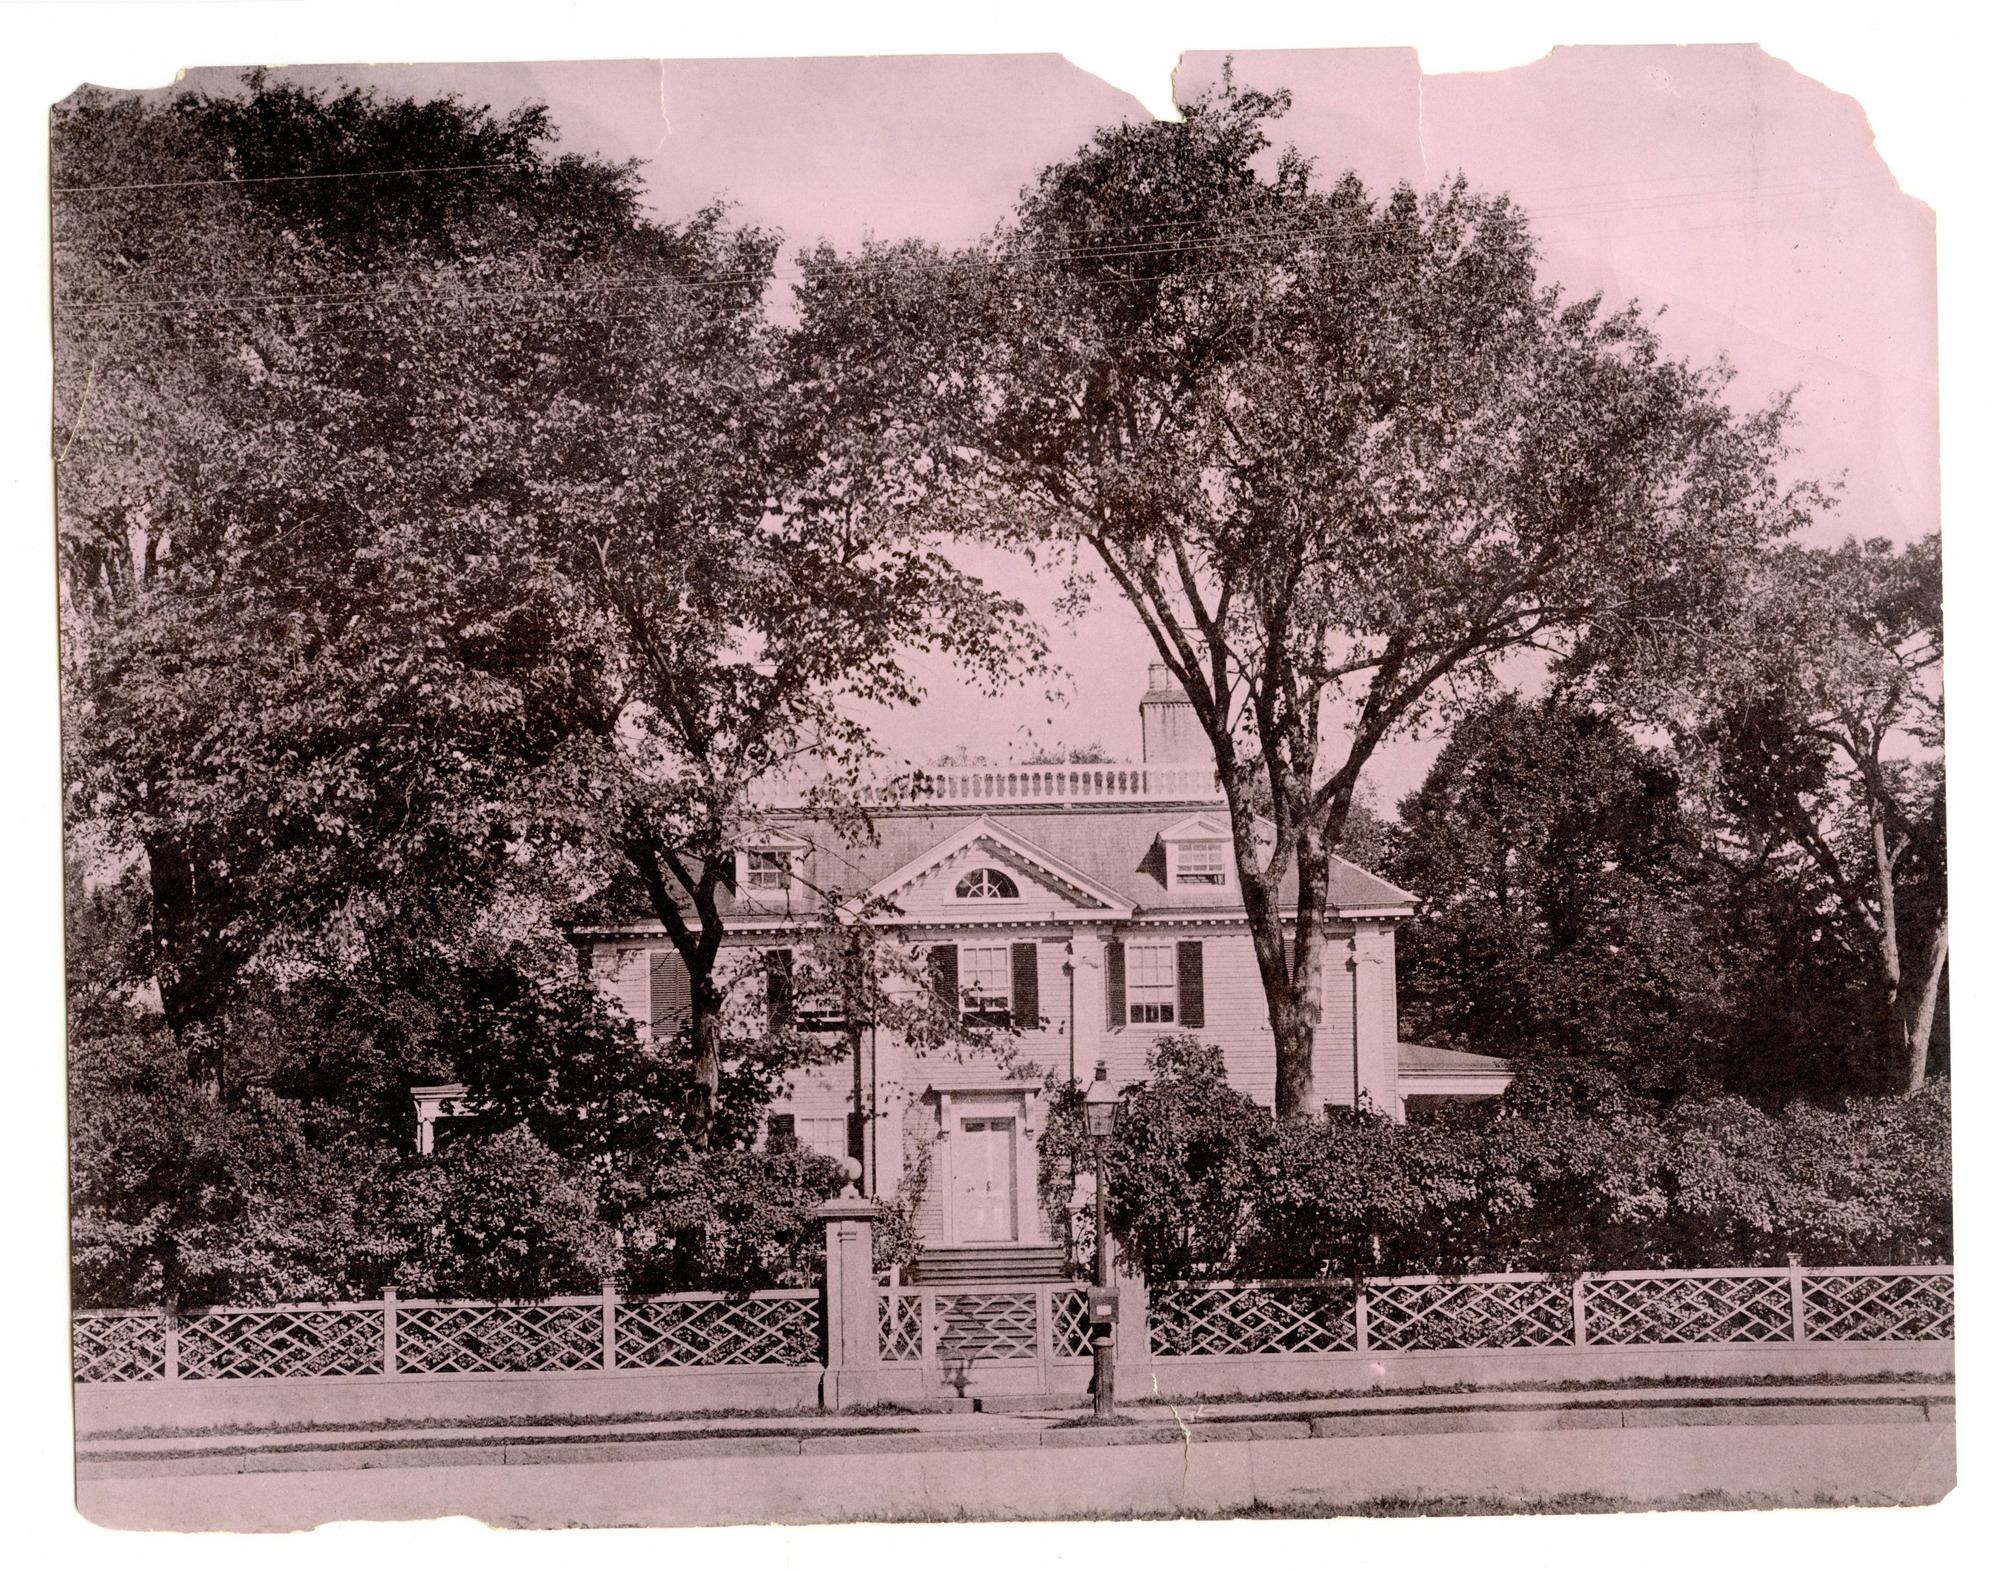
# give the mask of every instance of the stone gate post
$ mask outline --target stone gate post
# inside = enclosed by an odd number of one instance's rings
[[[815,1212],[826,1224],[826,1263],[827,1367],[822,1387],[821,1406],[833,1410],[872,1399],[874,1377],[880,1366],[878,1290],[872,1264],[872,1224],[879,1212],[874,1201],[856,1196],[844,1196],[823,1203]]]

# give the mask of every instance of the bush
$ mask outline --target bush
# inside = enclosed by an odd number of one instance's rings
[[[599,1223],[597,1186],[584,1171],[558,1158],[523,1125],[494,1135],[476,1134],[453,1140],[437,1159],[403,1164],[390,1198],[396,1230],[409,1250],[393,1274],[397,1288],[412,1295],[520,1300],[594,1291],[613,1266],[612,1235]]]
[[[630,1291],[733,1290],[818,1285],[824,1270],[824,1223],[814,1216],[816,1206],[839,1192],[844,1180],[840,1166],[831,1159],[796,1145],[765,1151],[723,1151],[691,1156],[661,1166],[646,1178],[644,1191],[623,1207],[622,1284]]]
[[[1526,1070],[1503,1099],[1453,1108],[1432,1122],[1402,1126],[1370,1113],[1334,1112],[1322,1120],[1281,1122],[1226,1085],[1218,1050],[1182,1035],[1157,1043],[1147,1080],[1125,1092],[1119,1131],[1108,1147],[1111,1223],[1123,1249],[1149,1278],[1300,1277],[1772,1265],[1797,1252],[1809,1265],[1925,1263],[1949,1260],[1951,1244],[1948,1081],[1908,1098],[1863,1098],[1767,1112],[1736,1096],[1687,1096],[1667,1103],[1633,1095],[1616,1076],[1588,1066],[1548,1065]],[[1079,1262],[1090,1248],[1090,1215],[1070,1202],[1090,1161],[1076,1088],[1054,1088],[1041,1172],[1044,1205]]]

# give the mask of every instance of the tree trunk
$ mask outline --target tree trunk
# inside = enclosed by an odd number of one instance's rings
[[[1300,898],[1289,938],[1284,931],[1284,914],[1274,896],[1276,863],[1267,879],[1256,869],[1254,848],[1237,847],[1245,904],[1273,1033],[1276,1077],[1275,1106],[1279,1118],[1311,1118],[1320,1111],[1313,1064],[1316,1033],[1323,1015],[1323,965],[1326,934],[1324,921],[1330,861],[1313,837],[1302,837],[1295,859],[1300,878]]]
[[[1901,1078],[1903,1091],[1909,1095],[1921,1089],[1925,1080],[1932,1031],[1943,971],[1948,957],[1948,921],[1939,921],[1932,935],[1917,984],[1905,992],[1897,1012],[1901,1029]]]
[[[688,971],[692,1080],[686,1116],[686,1134],[697,1150],[707,1150],[719,1099],[723,997],[713,975],[725,926],[713,896],[721,871],[712,861],[697,863],[698,875],[690,877],[676,859],[673,878],[689,893],[699,925],[691,929],[669,883],[658,846],[643,834],[626,841],[626,856],[645,888],[654,911]]]
[[[172,837],[150,836],[145,842],[153,968],[166,1024],[187,1057],[187,1075],[206,1100],[221,1101],[224,1091],[224,1013],[244,956],[221,936],[226,928],[230,889],[204,876],[203,859]]]
[[[710,969],[697,980],[690,975],[690,1008],[693,1055],[692,1084],[686,1116],[686,1132],[697,1151],[708,1149],[719,1098],[721,1029],[721,1000]]]

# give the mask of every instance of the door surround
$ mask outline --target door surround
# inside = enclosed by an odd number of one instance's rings
[[[940,1186],[943,1244],[952,1247],[1000,1247],[1044,1241],[1036,1190],[1039,1088],[1014,1086],[1003,1089],[975,1089],[938,1091],[940,1130],[932,1181]],[[957,1151],[965,1148],[964,1124],[1010,1119],[1013,1129],[1011,1160],[1013,1196],[1012,1237],[1003,1239],[967,1239],[964,1235],[968,1218],[960,1215]]]

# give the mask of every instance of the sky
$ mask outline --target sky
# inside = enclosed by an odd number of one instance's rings
[[[1413,49],[1236,52],[1238,81],[1292,92],[1293,109],[1272,134],[1310,156],[1327,179],[1351,167],[1377,192],[1404,180],[1426,188],[1461,172],[1478,188],[1508,191],[1526,210],[1542,246],[1541,276],[1572,292],[1655,309],[1667,348],[1703,363],[1724,355],[1738,372],[1731,400],[1744,409],[1795,389],[1792,473],[1839,483],[1840,505],[1813,536],[1880,535],[1907,541],[1939,527],[1935,234],[1931,209],[1902,192],[1876,150],[1862,106],[1747,46],[1560,48],[1532,64],[1498,72],[1425,75]],[[825,238],[837,246],[913,234],[947,245],[990,230],[1040,168],[1075,151],[1100,124],[1149,116],[1137,99],[1051,54],[574,62],[518,65],[321,67],[284,74],[322,85],[344,80],[396,93],[456,92],[504,111],[528,100],[547,102],[566,150],[640,160],[653,211],[670,221],[719,198],[741,219],[783,232],[789,253]],[[1049,630],[1060,677],[992,698],[977,694],[942,661],[918,662],[929,696],[918,709],[870,716],[890,756],[925,762],[959,749],[1001,760],[1049,743],[1097,744],[1134,757],[1150,646],[1135,617],[1103,588],[1083,623],[1066,625],[1054,609],[1060,586],[1016,557],[967,551],[962,564],[1023,600]],[[1371,766],[1367,782],[1384,808],[1419,783],[1438,738],[1391,743]],[[1220,79],[1222,55],[1184,54],[1174,88],[1181,103]],[[193,71],[188,84],[226,86],[233,72]]]

